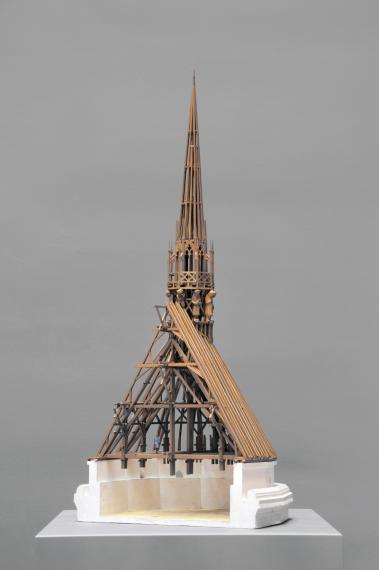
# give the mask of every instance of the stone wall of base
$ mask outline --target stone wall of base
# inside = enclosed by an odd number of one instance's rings
[[[100,520],[102,516],[128,511],[144,511],[161,509],[170,511],[201,510],[229,510],[229,491],[233,476],[233,466],[227,465],[225,471],[220,471],[219,466],[207,460],[195,463],[193,475],[187,475],[185,461],[176,461],[176,476],[169,476],[169,466],[158,459],[149,459],[144,468],[140,467],[138,460],[128,460],[128,469],[122,469],[120,461],[115,460],[97,461],[89,461],[89,484],[79,486],[75,495],[74,499],[78,512],[78,519],[83,521]]]
[[[274,483],[274,462],[251,463],[238,463],[226,466],[225,471],[220,471],[219,466],[207,460],[195,463],[193,474],[187,476],[184,461],[176,461],[176,476],[169,476],[169,464],[165,464],[159,459],[149,459],[144,468],[140,467],[138,460],[128,460],[128,469],[122,469],[119,460],[89,461],[89,483],[78,487],[74,499],[80,521],[101,521],[106,516],[134,511],[147,511],[156,510],[171,511],[230,510],[230,526],[250,528],[256,528],[280,523],[288,518],[288,506],[292,501],[292,494],[286,484]]]

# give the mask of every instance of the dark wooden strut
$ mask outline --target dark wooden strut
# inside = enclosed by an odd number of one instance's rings
[[[170,459],[170,475],[175,475],[175,407],[174,409],[176,387],[174,374],[171,370],[170,377],[171,375],[170,385],[170,389],[169,393],[171,402],[170,403],[170,422],[169,437]]]
[[[129,459],[138,459],[143,468],[147,459],[158,458],[169,464],[170,475],[175,475],[177,459],[185,460],[187,474],[194,473],[194,462],[208,459],[219,464],[220,469],[225,469],[225,462],[275,460],[275,453],[213,344],[214,254],[213,245],[208,249],[206,226],[203,208],[199,138],[195,78],[190,103],[186,151],[179,217],[177,224],[175,245],[169,248],[167,294],[167,305],[155,305],[159,322],[143,360],[136,365],[138,370],[123,400],[115,405],[113,421],[93,460],[119,459],[125,469]],[[228,418],[234,418],[235,425]]]
[[[170,464],[170,474],[175,475],[175,461],[181,458],[186,459],[187,473],[192,473],[194,460],[206,458],[219,462],[221,469],[225,464],[225,458],[235,460],[240,456],[234,452],[235,446],[232,438],[218,418],[216,401],[212,398],[204,380],[195,372],[197,368],[183,342],[172,331],[172,325],[166,317],[158,326],[156,333],[143,362],[148,368],[140,367],[123,402],[115,405],[114,421],[95,459],[121,458],[123,467],[127,467],[127,459],[138,458],[143,466],[147,457],[161,457]],[[147,451],[147,435],[152,426],[156,426],[155,452]],[[217,450],[214,443],[216,437],[212,434],[210,438],[211,445],[207,448],[204,432],[207,426],[213,426],[213,434],[217,433]],[[168,338],[153,357],[153,349],[165,334]],[[186,427],[186,450],[182,450],[183,427]]]

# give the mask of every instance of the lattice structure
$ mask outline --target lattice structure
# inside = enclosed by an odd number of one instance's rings
[[[203,207],[196,93],[194,78],[190,106],[185,163],[179,220],[177,226],[175,246],[169,249],[167,303],[164,307],[158,307],[159,321],[154,337],[143,361],[137,365],[138,371],[123,401],[115,405],[113,422],[95,458],[99,460],[119,459],[126,468],[128,459],[139,459],[142,465],[150,458],[159,457],[170,464],[170,473],[175,475],[175,460],[186,459],[188,473],[193,473],[193,461],[210,459],[224,469],[226,462],[247,461],[274,461],[277,455],[213,343],[214,256],[213,247],[208,249]]]

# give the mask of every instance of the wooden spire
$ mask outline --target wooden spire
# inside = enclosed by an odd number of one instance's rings
[[[197,107],[195,74],[193,78],[188,123],[185,160],[179,219],[177,223],[175,247],[169,249],[168,276],[168,294],[173,301],[178,301],[187,310],[190,317],[196,324],[197,328],[212,338],[213,324],[213,299],[215,295],[214,284],[214,255],[213,248],[208,252],[206,229],[203,207],[200,154]]]
[[[200,155],[198,124],[197,106],[195,74],[193,76],[192,90],[189,111],[187,140],[182,191],[181,200],[181,208],[178,226],[178,230],[177,239],[188,240],[195,239],[202,240],[206,240],[206,228],[204,219],[202,191]]]

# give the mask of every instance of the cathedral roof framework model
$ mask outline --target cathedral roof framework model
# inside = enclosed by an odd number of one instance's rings
[[[96,454],[88,460],[89,483],[78,487],[74,497],[79,521],[105,521],[129,523],[256,528],[280,523],[288,519],[288,507],[292,500],[292,494],[287,485],[274,482],[274,469],[277,459],[275,450],[213,342],[215,284],[213,245],[208,246],[206,225],[203,208],[199,137],[195,79],[193,79],[189,116],[183,182],[175,242],[168,253],[167,303],[157,307],[158,322],[152,341],[123,400],[115,404],[112,422]]]

